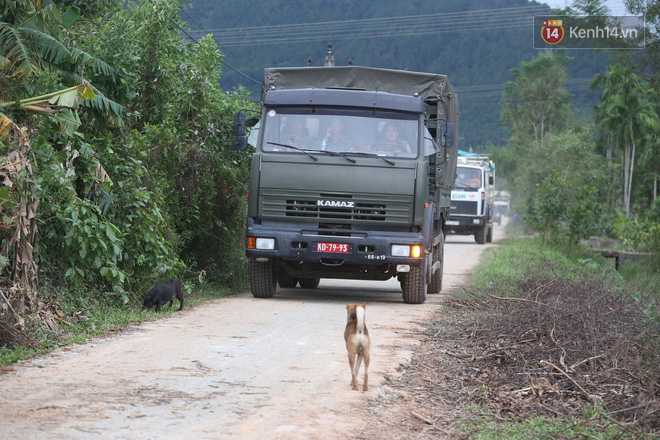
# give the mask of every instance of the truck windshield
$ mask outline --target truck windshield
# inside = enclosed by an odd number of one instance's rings
[[[469,168],[457,166],[457,172],[455,184],[456,188],[461,189],[477,189],[482,186],[481,181],[481,170],[477,168]]]
[[[296,151],[278,144],[289,145],[310,151],[319,150],[342,153],[369,153],[384,157],[393,157],[414,158],[418,155],[419,133],[418,114],[360,109],[343,110],[339,115],[337,109],[327,109],[315,108],[313,113],[310,109],[276,108],[268,108],[261,122],[264,133],[262,151],[291,153]]]

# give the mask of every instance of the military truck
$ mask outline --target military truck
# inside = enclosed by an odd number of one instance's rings
[[[353,66],[339,67],[267,68],[264,73],[259,121],[246,137],[246,127],[254,124],[257,118],[240,111],[234,115],[234,149],[242,150],[254,146],[250,174],[246,234],[246,247],[252,295],[259,298],[271,298],[278,287],[316,289],[321,278],[376,280],[399,279],[405,303],[421,304],[429,294],[441,291],[444,254],[443,226],[450,209],[450,194],[454,183],[458,132],[458,100],[446,75]]]
[[[451,213],[445,223],[445,230],[446,234],[474,235],[477,244],[484,244],[492,241],[494,209],[494,190],[495,164],[487,155],[467,154],[458,158],[456,172],[455,188],[451,193]]]

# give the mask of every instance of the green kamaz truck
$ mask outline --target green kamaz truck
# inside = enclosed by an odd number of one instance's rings
[[[456,171],[456,145],[458,137],[458,100],[446,76],[438,74],[349,66],[343,67],[269,68],[264,73],[260,116],[247,117],[244,110],[234,115],[234,149],[245,150],[249,144],[255,148],[251,162],[246,233],[246,249],[252,293],[256,298],[271,298],[278,287],[316,288],[321,278],[385,280],[395,277],[400,281],[405,303],[422,304],[427,295],[441,291],[444,253],[444,223],[449,214]],[[248,136],[246,126],[253,126]]]

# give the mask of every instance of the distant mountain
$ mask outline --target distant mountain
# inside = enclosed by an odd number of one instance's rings
[[[488,142],[501,145],[509,134],[499,125],[502,85],[512,79],[509,70],[534,57],[532,16],[549,13],[548,5],[526,0],[483,0],[476,2],[461,0],[381,0],[370,2],[358,0],[334,0],[322,2],[315,0],[193,0],[182,16],[189,24],[192,36],[199,37],[211,32],[225,56],[221,86],[228,90],[241,86],[247,88],[257,102],[264,68],[276,66],[305,66],[310,58],[314,66],[322,65],[330,42],[337,66],[349,64],[447,74],[459,95],[461,148],[466,150]],[[577,114],[587,119],[598,95],[587,88],[594,74],[604,71],[608,54],[581,50],[567,50],[566,54],[575,58],[568,69],[567,89],[574,94],[573,107]]]

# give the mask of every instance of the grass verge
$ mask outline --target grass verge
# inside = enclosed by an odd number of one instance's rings
[[[134,301],[127,304],[119,304],[104,299],[103,294],[96,292],[71,292],[59,293],[54,301],[55,294],[45,289],[44,295],[50,295],[48,303],[56,305],[46,319],[42,316],[34,316],[26,321],[26,333],[30,341],[24,344],[18,344],[12,347],[0,347],[0,366],[27,359],[35,355],[47,353],[59,347],[81,343],[89,339],[121,331],[130,325],[134,325],[168,315],[177,310],[177,300],[172,308],[165,306],[159,313],[142,310],[141,304]],[[225,287],[205,284],[193,293],[184,294],[184,304],[186,309],[214,299],[229,296],[236,293]]]

